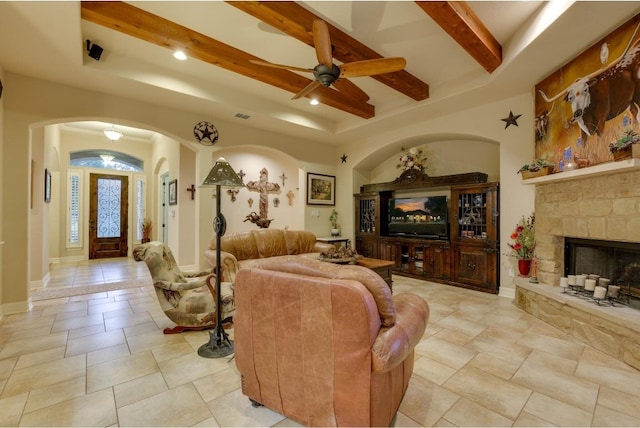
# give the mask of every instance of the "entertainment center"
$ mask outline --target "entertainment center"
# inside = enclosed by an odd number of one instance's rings
[[[366,257],[388,260],[394,262],[393,273],[497,294],[499,283],[498,183],[488,183],[486,174],[478,172],[432,177],[410,168],[392,182],[362,185],[359,193],[354,195],[356,214],[355,235],[357,252]]]

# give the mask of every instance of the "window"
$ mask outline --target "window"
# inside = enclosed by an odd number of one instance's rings
[[[67,247],[79,247],[82,245],[81,234],[81,205],[80,201],[81,189],[81,172],[76,170],[69,170],[68,183],[67,202],[69,215],[67,221],[67,240],[68,238]]]
[[[145,190],[146,179],[145,176],[139,175],[135,175],[134,181],[135,185],[135,202],[136,211],[135,215],[136,221],[136,240],[141,242],[142,238],[142,224],[146,215]]]
[[[126,171],[143,172],[144,168],[144,161],[124,153],[108,150],[86,150],[70,153],[70,166],[76,166],[107,169],[122,171]]]

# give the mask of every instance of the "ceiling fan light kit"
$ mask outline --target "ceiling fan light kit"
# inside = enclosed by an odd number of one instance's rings
[[[403,58],[381,58],[361,60],[343,64],[339,66],[333,63],[332,46],[328,26],[323,20],[317,19],[313,21],[313,34],[314,46],[319,64],[312,69],[271,63],[259,60],[250,60],[252,63],[269,67],[285,69],[291,71],[312,72],[315,79],[292,97],[294,100],[307,96],[320,86],[329,87],[333,85],[335,89],[349,97],[365,102],[369,100],[369,96],[356,85],[346,79],[350,77],[364,77],[396,72],[404,69],[407,61]]]

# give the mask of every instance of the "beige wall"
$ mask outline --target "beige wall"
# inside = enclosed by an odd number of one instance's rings
[[[4,126],[4,89],[3,91],[3,95],[0,99],[0,318],[4,313],[4,304],[3,291],[4,287],[3,276],[4,250],[5,246],[3,227],[4,207],[3,197],[4,193]],[[4,71],[0,63],[0,79],[5,85]]]
[[[219,155],[224,155],[234,168],[246,172],[245,181],[257,179],[260,168],[268,168],[271,182],[281,182],[278,177],[284,172],[288,178],[281,194],[271,195],[269,212],[274,218],[273,226],[309,230],[319,235],[327,235],[329,231],[328,217],[332,207],[306,206],[306,172],[337,176],[336,208],[340,213],[343,236],[353,239],[353,195],[361,185],[385,174],[396,176],[395,159],[401,147],[424,144],[432,151],[430,168],[433,174],[447,174],[446,164],[450,163],[451,172],[480,170],[501,177],[501,231],[502,249],[505,254],[508,232],[519,217],[533,210],[533,189],[520,183],[516,170],[533,156],[532,96],[527,94],[449,115],[418,118],[412,126],[397,128],[381,122],[381,132],[373,139],[355,139],[349,144],[334,147],[248,127],[230,121],[210,119],[218,126],[221,137],[216,146],[204,147],[193,142],[192,125],[204,119],[199,115],[49,83],[10,74],[5,80],[12,88],[11,95],[4,98],[3,173],[16,184],[3,192],[3,226],[5,239],[14,250],[3,258],[3,282],[10,278],[16,286],[3,287],[3,307],[26,307],[29,257],[24,237],[29,235],[29,176],[31,129],[50,123],[73,120],[100,120],[144,127],[164,134],[151,159],[153,182],[148,184],[153,205],[157,203],[158,187],[153,183],[162,171],[168,171],[171,178],[178,178],[179,204],[176,208],[174,235],[169,239],[179,253],[184,253],[185,263],[191,263],[188,247],[179,238],[195,239],[195,264],[205,268],[201,255],[212,237],[211,223],[215,207],[209,190],[198,189],[193,213],[187,203],[190,176],[183,163],[172,164],[167,160],[191,156],[180,145],[194,152],[193,181],[196,186],[200,184]],[[251,211],[257,211],[259,194],[243,189],[234,204],[225,193],[222,199],[223,212],[229,222],[228,232],[256,227],[242,221],[250,211],[246,201],[250,194],[255,202]],[[513,290],[512,279],[508,275],[509,258],[501,257],[501,294],[508,295]],[[523,114],[518,127],[505,128],[501,119],[511,111]],[[193,216],[195,237],[181,231]],[[291,208],[285,195],[289,189],[296,194]],[[449,147],[452,141],[459,147],[466,146],[473,155]],[[383,172],[375,167],[385,162],[394,165]],[[271,204],[275,196],[282,201],[277,209]],[[342,154],[349,156],[346,163],[339,162]],[[496,146],[499,154],[499,161],[495,158]],[[474,142],[484,149],[472,147]],[[60,215],[58,225],[64,221]]]
[[[213,147],[201,147],[193,141],[193,125],[204,119],[201,115],[143,103],[51,83],[8,73],[3,80],[5,88],[2,101],[4,109],[2,133],[3,143],[2,172],[4,181],[10,176],[13,185],[2,189],[3,204],[2,217],[3,238],[12,251],[4,253],[1,264],[3,285],[11,281],[11,287],[2,286],[2,309],[5,313],[26,310],[30,280],[38,284],[46,280],[50,246],[64,247],[60,237],[43,241],[41,232],[52,222],[61,226],[67,220],[63,215],[46,218],[52,209],[59,211],[61,207],[43,203],[38,196],[43,193],[44,165],[50,155],[45,153],[45,136],[38,137],[46,125],[79,120],[98,120],[154,130],[164,135],[156,144],[151,160],[153,178],[148,185],[153,205],[158,203],[158,187],[154,179],[167,170],[171,178],[179,178],[179,201],[186,201],[182,187],[191,177],[180,179],[183,166],[179,162],[181,154],[190,155],[180,150],[180,144],[194,152],[193,180],[197,186],[210,169],[214,151],[237,147],[248,144],[246,152],[254,152],[251,147],[267,149],[272,153],[266,159],[287,159],[272,165],[277,177],[283,172],[289,177],[299,176],[299,169],[310,167],[315,172],[330,171],[333,167],[333,148],[313,142],[314,151],[309,149],[312,143],[267,131],[262,131],[228,121],[205,118],[215,122],[221,135],[220,141]],[[169,244],[179,252],[185,248],[185,261],[178,259],[181,264],[201,263],[197,260],[189,260],[190,255],[202,254],[211,237],[211,198],[203,202],[196,200],[195,215],[186,207],[175,206],[176,214],[171,220]],[[42,152],[42,162],[34,167],[33,185],[42,187],[33,190],[35,211],[31,209],[31,173],[32,145]],[[36,271],[30,268],[32,255],[28,248],[46,247],[46,256],[35,257]],[[285,220],[289,225],[304,227],[303,213],[299,212]],[[54,181],[54,200],[66,201],[61,189],[56,188],[63,178],[60,174]],[[195,234],[194,250],[187,247]],[[185,226],[193,228],[181,234],[180,228]],[[291,159],[296,159],[295,167],[291,167]],[[58,226],[59,235],[64,227]]]

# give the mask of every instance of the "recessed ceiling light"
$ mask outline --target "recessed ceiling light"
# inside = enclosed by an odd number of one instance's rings
[[[173,55],[175,59],[181,60],[183,61],[187,59],[187,58],[186,54],[182,51],[178,50],[179,51],[175,51]]]
[[[310,100],[310,104],[313,105],[319,105],[319,101],[316,99],[314,98]]]

